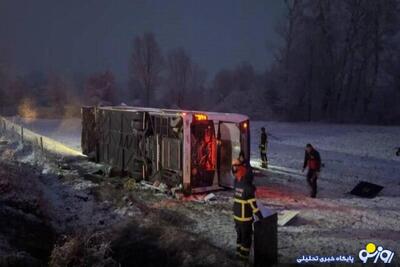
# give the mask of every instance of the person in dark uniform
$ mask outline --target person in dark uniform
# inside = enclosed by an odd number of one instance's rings
[[[319,176],[321,165],[321,158],[319,152],[316,150],[314,148],[311,144],[306,144],[305,154],[303,168],[303,173],[307,167],[308,168],[307,177],[307,181],[311,189],[311,197],[315,199],[317,192],[317,180]]]
[[[268,168],[267,150],[268,140],[267,133],[266,135],[265,127],[262,127],[261,130],[261,138],[259,147],[260,149],[261,163],[261,167],[264,168]]]
[[[240,151],[238,158],[238,162],[239,160],[240,164],[246,167],[248,166],[248,161],[247,163],[246,159],[244,155],[244,152],[242,151]]]
[[[396,156],[400,156],[400,147],[398,148],[397,149]]]
[[[241,260],[248,261],[252,242],[253,228],[253,215],[254,215],[261,219],[262,215],[256,204],[255,193],[255,187],[253,184],[253,177],[252,173],[247,166],[242,164],[239,160],[234,160],[232,164],[232,171],[235,176],[235,181],[234,204],[233,208],[235,227],[237,234],[237,247],[236,251],[237,255]]]

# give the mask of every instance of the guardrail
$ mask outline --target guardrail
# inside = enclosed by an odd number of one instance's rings
[[[34,145],[38,146],[42,151],[47,151],[49,152],[67,156],[84,156],[81,152],[66,145],[60,142],[45,136],[36,133],[22,126],[12,122],[5,118],[0,116],[0,133],[7,133],[12,135],[12,137],[20,139],[22,143],[26,142],[30,142]]]

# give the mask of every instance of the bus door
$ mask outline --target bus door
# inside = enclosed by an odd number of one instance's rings
[[[219,184],[222,186],[232,188],[234,187],[234,177],[232,173],[231,168],[232,160],[238,158],[241,150],[241,132],[237,123],[220,122],[219,127],[219,131],[218,135],[219,139],[218,160],[219,164]]]

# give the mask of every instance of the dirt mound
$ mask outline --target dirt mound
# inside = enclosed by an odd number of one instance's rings
[[[55,233],[48,221],[45,210],[47,206],[43,200],[40,191],[35,185],[35,180],[38,174],[36,170],[24,164],[8,164],[0,161],[0,188],[1,192],[0,197],[0,238],[7,241],[9,246],[8,253],[0,251],[0,266],[34,266],[38,264],[44,264],[48,261],[55,239]]]
[[[36,161],[34,156],[35,148],[13,142],[0,147],[0,217],[6,219],[0,221],[0,266],[33,266],[37,265],[64,266],[237,266],[232,255],[228,255],[224,248],[217,247],[203,235],[193,230],[198,224],[178,200],[171,199],[167,194],[155,194],[144,187],[138,186],[126,188],[121,177],[104,177],[94,183],[85,179],[85,175],[98,166],[77,158],[56,158],[49,154],[39,158],[40,162]],[[177,205],[182,208],[175,209]]]
[[[192,234],[187,233],[176,227],[172,226],[166,226],[162,221],[162,227],[154,225],[149,226],[139,225],[144,222],[131,222],[114,226],[111,230],[103,232],[98,232],[90,234],[83,234],[68,238],[62,243],[56,246],[52,253],[50,263],[51,266],[148,266],[152,267],[165,266],[236,266],[236,262],[230,259],[223,251],[210,245],[208,241]],[[153,224],[161,223],[156,221]]]

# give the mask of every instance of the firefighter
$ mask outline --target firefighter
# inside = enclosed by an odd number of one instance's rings
[[[234,160],[232,163],[232,170],[235,176],[235,183],[234,204],[233,209],[234,215],[235,227],[237,234],[237,246],[236,251],[238,258],[244,261],[248,261],[252,242],[253,226],[253,215],[254,215],[261,219],[262,215],[256,204],[255,193],[255,187],[253,184],[253,178],[252,173],[246,165],[241,164],[240,160]]]
[[[260,149],[261,163],[261,167],[264,168],[268,168],[267,150],[268,140],[267,134],[265,130],[265,127],[262,127],[261,130],[261,138],[259,147]]]
[[[242,152],[241,150],[238,157],[238,162],[239,160],[240,164],[246,167],[247,165],[246,159],[245,158],[243,150]]]
[[[303,169],[303,173],[307,167],[308,168],[307,177],[307,181],[311,189],[311,193],[310,196],[315,199],[317,192],[317,180],[319,176],[321,165],[321,160],[319,152],[316,150],[314,148],[311,144],[307,144],[306,146],[305,153]]]

